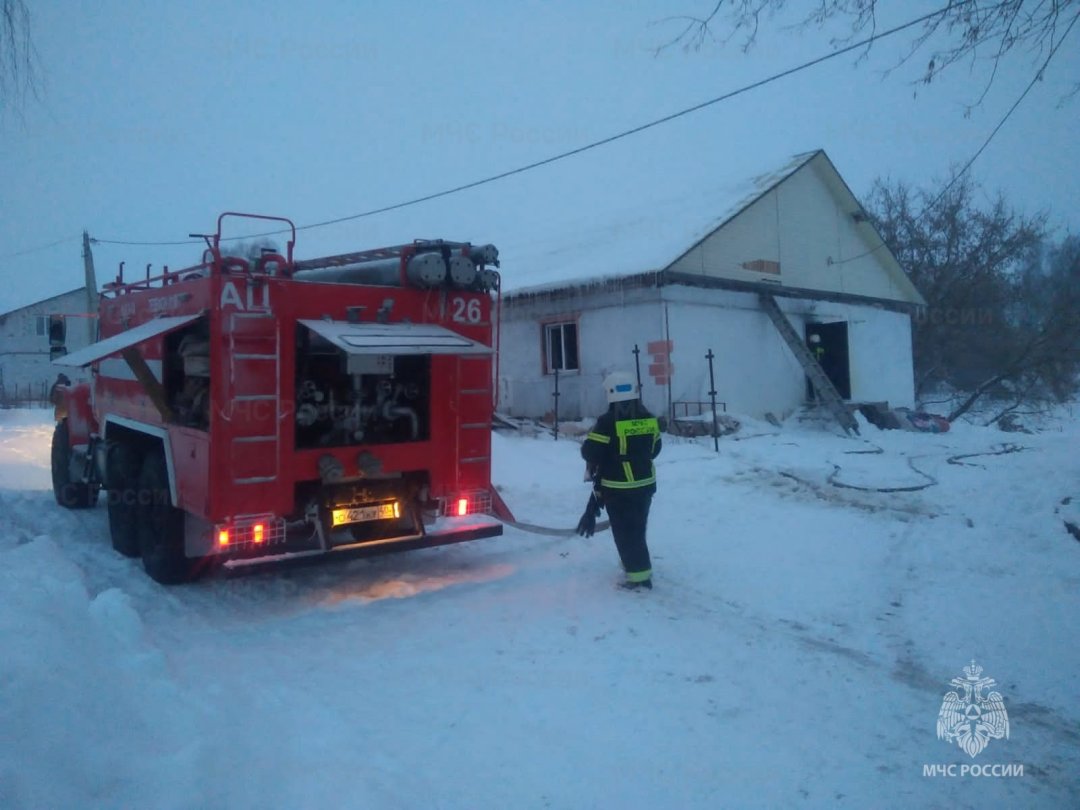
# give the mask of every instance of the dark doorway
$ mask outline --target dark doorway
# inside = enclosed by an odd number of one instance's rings
[[[846,400],[851,398],[848,335],[848,322],[840,321],[829,323],[810,323],[806,325],[806,339],[812,355],[816,357],[824,372],[833,384],[841,397]],[[809,380],[807,380],[808,398],[814,399],[814,393]]]

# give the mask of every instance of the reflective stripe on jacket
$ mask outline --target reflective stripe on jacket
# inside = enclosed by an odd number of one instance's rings
[[[655,491],[655,469],[653,461],[660,452],[662,443],[657,419],[640,406],[631,418],[616,419],[613,409],[602,415],[588,435],[582,447],[582,455],[592,468],[598,470],[600,485],[611,490]]]

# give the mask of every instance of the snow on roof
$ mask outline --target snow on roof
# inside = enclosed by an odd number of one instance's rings
[[[504,289],[508,293],[545,291],[570,285],[587,284],[664,269],[692,247],[821,152],[817,150],[793,156],[780,166],[751,176],[742,165],[733,167],[728,178],[717,183],[709,190],[658,200],[647,197],[619,210],[599,214],[587,223],[577,222],[541,229],[549,237],[532,239],[527,243],[511,243],[500,247]]]
[[[52,302],[71,295],[75,293],[81,293],[85,292],[85,286],[75,288],[39,299],[25,302],[10,308],[3,312],[0,312],[0,316],[6,317],[27,309]],[[25,296],[22,297],[15,300],[22,300]]]

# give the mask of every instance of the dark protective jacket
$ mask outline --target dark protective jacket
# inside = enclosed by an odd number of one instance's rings
[[[70,385],[70,379],[65,375],[61,374],[53,384],[50,389],[48,395],[49,402],[54,406],[54,420],[57,421],[67,417],[68,413],[67,401],[63,389]]]
[[[598,473],[599,484],[603,489],[630,493],[653,494],[656,490],[655,468],[653,462],[659,453],[662,445],[657,419],[636,399],[628,402],[612,404],[607,412],[601,416],[582,444],[582,455],[588,465],[590,473]]]

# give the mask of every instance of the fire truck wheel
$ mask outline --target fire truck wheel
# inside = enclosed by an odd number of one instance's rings
[[[193,570],[192,561],[186,558],[184,552],[184,512],[171,504],[168,476],[164,454],[161,449],[154,449],[147,453],[143,459],[138,481],[137,506],[137,532],[144,568],[151,578],[162,584],[177,584],[190,580]]]
[[[138,557],[141,552],[137,528],[138,524],[137,506],[138,502],[138,486],[142,457],[135,445],[122,443],[111,449],[109,461],[109,483],[113,486],[109,489],[107,505],[111,540],[114,550],[127,557]]]
[[[80,509],[92,507],[97,503],[98,488],[88,483],[72,480],[70,470],[71,450],[69,442],[68,424],[66,418],[59,421],[54,430],[51,449],[51,472],[54,494],[58,504],[69,509]]]

